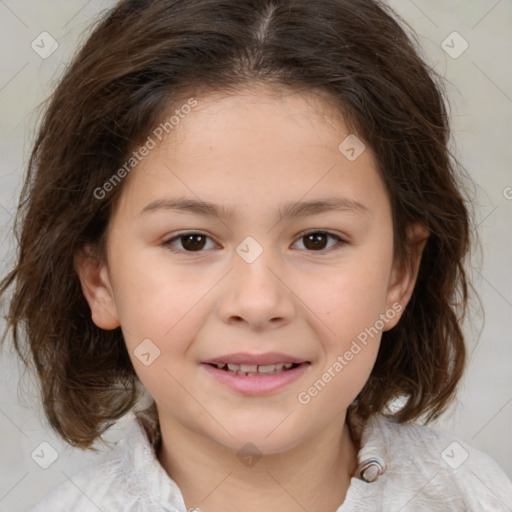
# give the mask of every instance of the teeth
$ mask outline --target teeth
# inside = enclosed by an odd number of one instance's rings
[[[256,372],[258,367],[257,365],[247,365],[241,364],[240,367],[240,371],[245,373],[248,372]]]
[[[224,363],[216,363],[217,368],[226,370],[234,373],[238,375],[247,375],[270,374],[275,374],[280,373],[284,370],[290,369],[293,365],[293,363],[282,363],[267,365],[252,365],[228,363],[227,365]]]
[[[282,371],[284,364],[276,364],[274,365],[264,365],[258,366],[258,372],[263,373],[271,373],[275,371]]]

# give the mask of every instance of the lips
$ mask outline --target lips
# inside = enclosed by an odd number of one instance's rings
[[[238,394],[249,396],[263,396],[275,393],[284,389],[292,383],[306,374],[311,367],[311,363],[288,355],[274,353],[270,355],[268,353],[259,355],[241,354],[233,354],[212,359],[200,365],[215,382],[230,389]],[[257,361],[281,360],[285,359],[290,362],[282,363],[261,365],[255,364],[248,365],[243,363],[224,363],[216,361],[223,358],[230,360]],[[254,369],[257,371],[241,371]],[[297,361],[296,363],[289,361]]]

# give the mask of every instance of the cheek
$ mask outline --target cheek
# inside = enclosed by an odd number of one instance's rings
[[[386,276],[379,272],[360,265],[354,265],[351,272],[337,272],[325,281],[329,283],[328,293],[316,293],[311,296],[312,309],[319,312],[322,326],[328,326],[317,334],[323,345],[323,355],[317,370],[305,388],[301,389],[302,394],[297,397],[300,404],[314,417],[321,415],[327,421],[349,406],[364,386],[370,375],[378,353],[382,332],[382,327],[391,320],[391,315],[386,317],[385,302]]]
[[[200,321],[199,316],[203,314],[200,299],[207,291],[207,284],[193,283],[177,268],[173,269],[159,261],[149,261],[143,257],[126,262],[118,268],[118,298],[117,302],[119,316],[127,349],[136,373],[143,385],[155,399],[177,403],[183,399],[183,388],[178,384],[183,380],[181,373],[190,370],[186,365],[184,358],[193,340]]]
[[[319,338],[323,339],[325,357],[315,378],[320,379],[319,386],[322,390],[323,398],[317,402],[329,403],[331,400],[340,405],[348,406],[361,390],[369,377],[379,350],[382,331],[395,317],[396,311],[386,311],[387,287],[392,256],[392,246],[380,246],[380,251],[358,251],[357,256],[347,258],[344,265],[332,271],[328,276],[324,276],[323,287],[311,287],[314,291],[310,296],[312,308],[329,328],[322,331],[328,334]],[[309,284],[314,284],[313,278]],[[315,388],[312,393],[318,392]]]
[[[319,286],[319,276],[310,275],[309,286],[302,289],[308,298],[308,304],[325,322],[333,332],[329,333],[336,339],[347,340],[347,335],[356,336],[361,330],[374,324],[386,309],[390,259],[385,254],[379,259],[359,254],[358,257],[335,269],[331,269],[328,274],[323,276]]]
[[[180,350],[179,339],[187,339],[186,332],[189,321],[193,318],[198,301],[207,291],[209,282],[195,282],[178,267],[172,267],[165,263],[165,258],[156,259],[146,256],[143,251],[138,257],[125,258],[117,268],[115,279],[116,303],[121,324],[123,328],[127,345],[132,349],[145,338],[149,338],[161,348],[173,351]],[[169,339],[174,342],[169,345]]]

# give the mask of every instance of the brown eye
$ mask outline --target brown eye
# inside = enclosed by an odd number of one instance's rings
[[[189,251],[194,251],[201,250],[205,245],[206,236],[200,235],[195,234],[193,235],[188,235],[180,237],[180,240],[182,240],[182,244],[185,249]]]
[[[325,248],[327,241],[328,236],[324,233],[315,233],[304,236],[305,241],[305,245],[308,249],[315,250],[321,250]]]
[[[299,240],[303,242],[305,248],[310,251],[322,251],[331,248],[337,244],[333,244],[327,248],[328,238],[334,239],[339,241],[337,242],[345,243],[342,239],[336,235],[331,234],[327,232],[320,231],[316,231],[305,234]]]
[[[202,252],[206,245],[209,238],[205,235],[201,233],[195,233],[192,232],[188,233],[183,233],[170,239],[163,244],[167,246],[170,246],[173,251],[182,252]],[[175,246],[178,241],[182,248]]]

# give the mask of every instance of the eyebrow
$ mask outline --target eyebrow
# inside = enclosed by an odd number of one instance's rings
[[[344,197],[332,197],[326,199],[301,202],[294,202],[283,204],[279,210],[280,219],[285,216],[294,217],[305,217],[333,211],[344,211],[361,214],[369,214],[370,212],[368,208],[358,201]],[[158,211],[172,211],[195,214],[207,217],[207,216],[219,218],[231,218],[234,214],[234,209],[219,205],[206,201],[189,198],[177,198],[173,199],[159,199],[152,201],[142,209],[139,215],[144,215]]]

